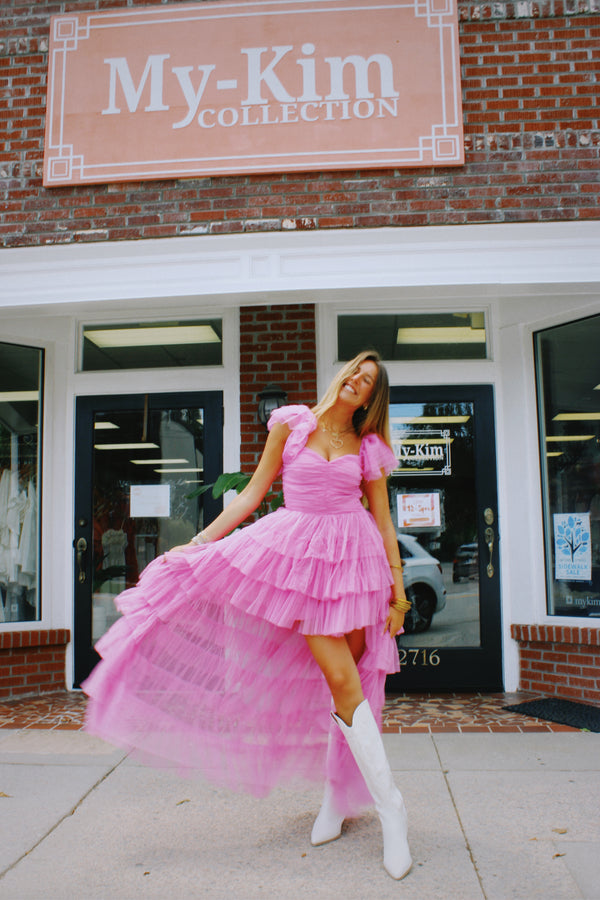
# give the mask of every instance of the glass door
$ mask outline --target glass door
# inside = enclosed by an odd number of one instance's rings
[[[501,627],[495,446],[492,387],[483,385],[471,386],[392,388],[390,412],[392,439],[399,466],[390,479],[391,507],[402,557],[405,563],[404,578],[413,608],[406,621],[406,633],[397,638],[402,669],[400,674],[388,677],[388,692],[423,690],[444,691],[494,691],[502,689]]]
[[[75,683],[80,685],[99,659],[93,646],[119,616],[113,601],[117,594],[136,583],[142,570],[153,559],[173,546],[185,543],[221,510],[221,502],[213,499],[210,491],[198,496],[198,487],[214,482],[222,470],[222,394],[204,393],[85,397],[77,399],[76,420],[76,468],[74,544],[75,580]]]

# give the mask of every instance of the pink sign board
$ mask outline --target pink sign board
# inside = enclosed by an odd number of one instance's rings
[[[439,493],[399,494],[397,498],[398,510],[398,526],[402,528],[429,527],[440,527],[441,523],[440,504],[440,498]]]
[[[264,2],[210,2],[110,11],[61,14],[51,19],[44,173],[45,186],[223,174],[444,165],[464,163],[456,0],[415,0],[405,3],[388,0],[279,0]]]

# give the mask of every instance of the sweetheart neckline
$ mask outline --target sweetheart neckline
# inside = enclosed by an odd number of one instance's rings
[[[352,454],[350,453],[341,455],[332,459],[328,459],[313,449],[306,446],[303,449],[308,451],[322,460],[327,463],[333,463],[338,461],[349,457],[352,458],[359,459],[360,454]]]

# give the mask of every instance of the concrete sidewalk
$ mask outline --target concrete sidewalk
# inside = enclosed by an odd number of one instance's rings
[[[466,900],[519,898],[547,900],[600,899],[600,735],[580,732],[532,734],[387,734],[384,738],[409,814],[413,869],[402,882],[394,882],[382,869],[380,826],[373,813],[347,823],[340,841],[312,849],[308,836],[320,802],[320,790],[295,793],[280,790],[264,801],[223,792],[201,783],[179,779],[173,772],[146,769],[106,744],[78,731],[0,730],[0,898],[10,900],[112,900],[214,898],[287,898],[343,898],[347,900],[399,898]]]

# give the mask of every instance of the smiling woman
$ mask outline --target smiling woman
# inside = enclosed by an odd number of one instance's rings
[[[90,696],[88,730],[161,762],[174,760],[181,769],[199,768],[210,781],[263,796],[279,784],[326,778],[324,800],[310,837],[314,846],[341,837],[342,822],[374,799],[384,833],[384,867],[393,878],[403,878],[411,867],[404,802],[394,783],[379,732],[386,674],[398,670],[398,652],[394,640],[410,607],[404,591],[401,559],[389,509],[386,476],[398,465],[389,442],[387,373],[375,352],[362,353],[344,367],[314,410],[302,405],[280,407],[271,414],[265,451],[250,481],[225,510],[187,542],[148,563],[138,582],[115,600],[123,615],[96,645],[103,659],[82,686]],[[259,506],[281,471],[286,505],[242,528],[238,528]]]

